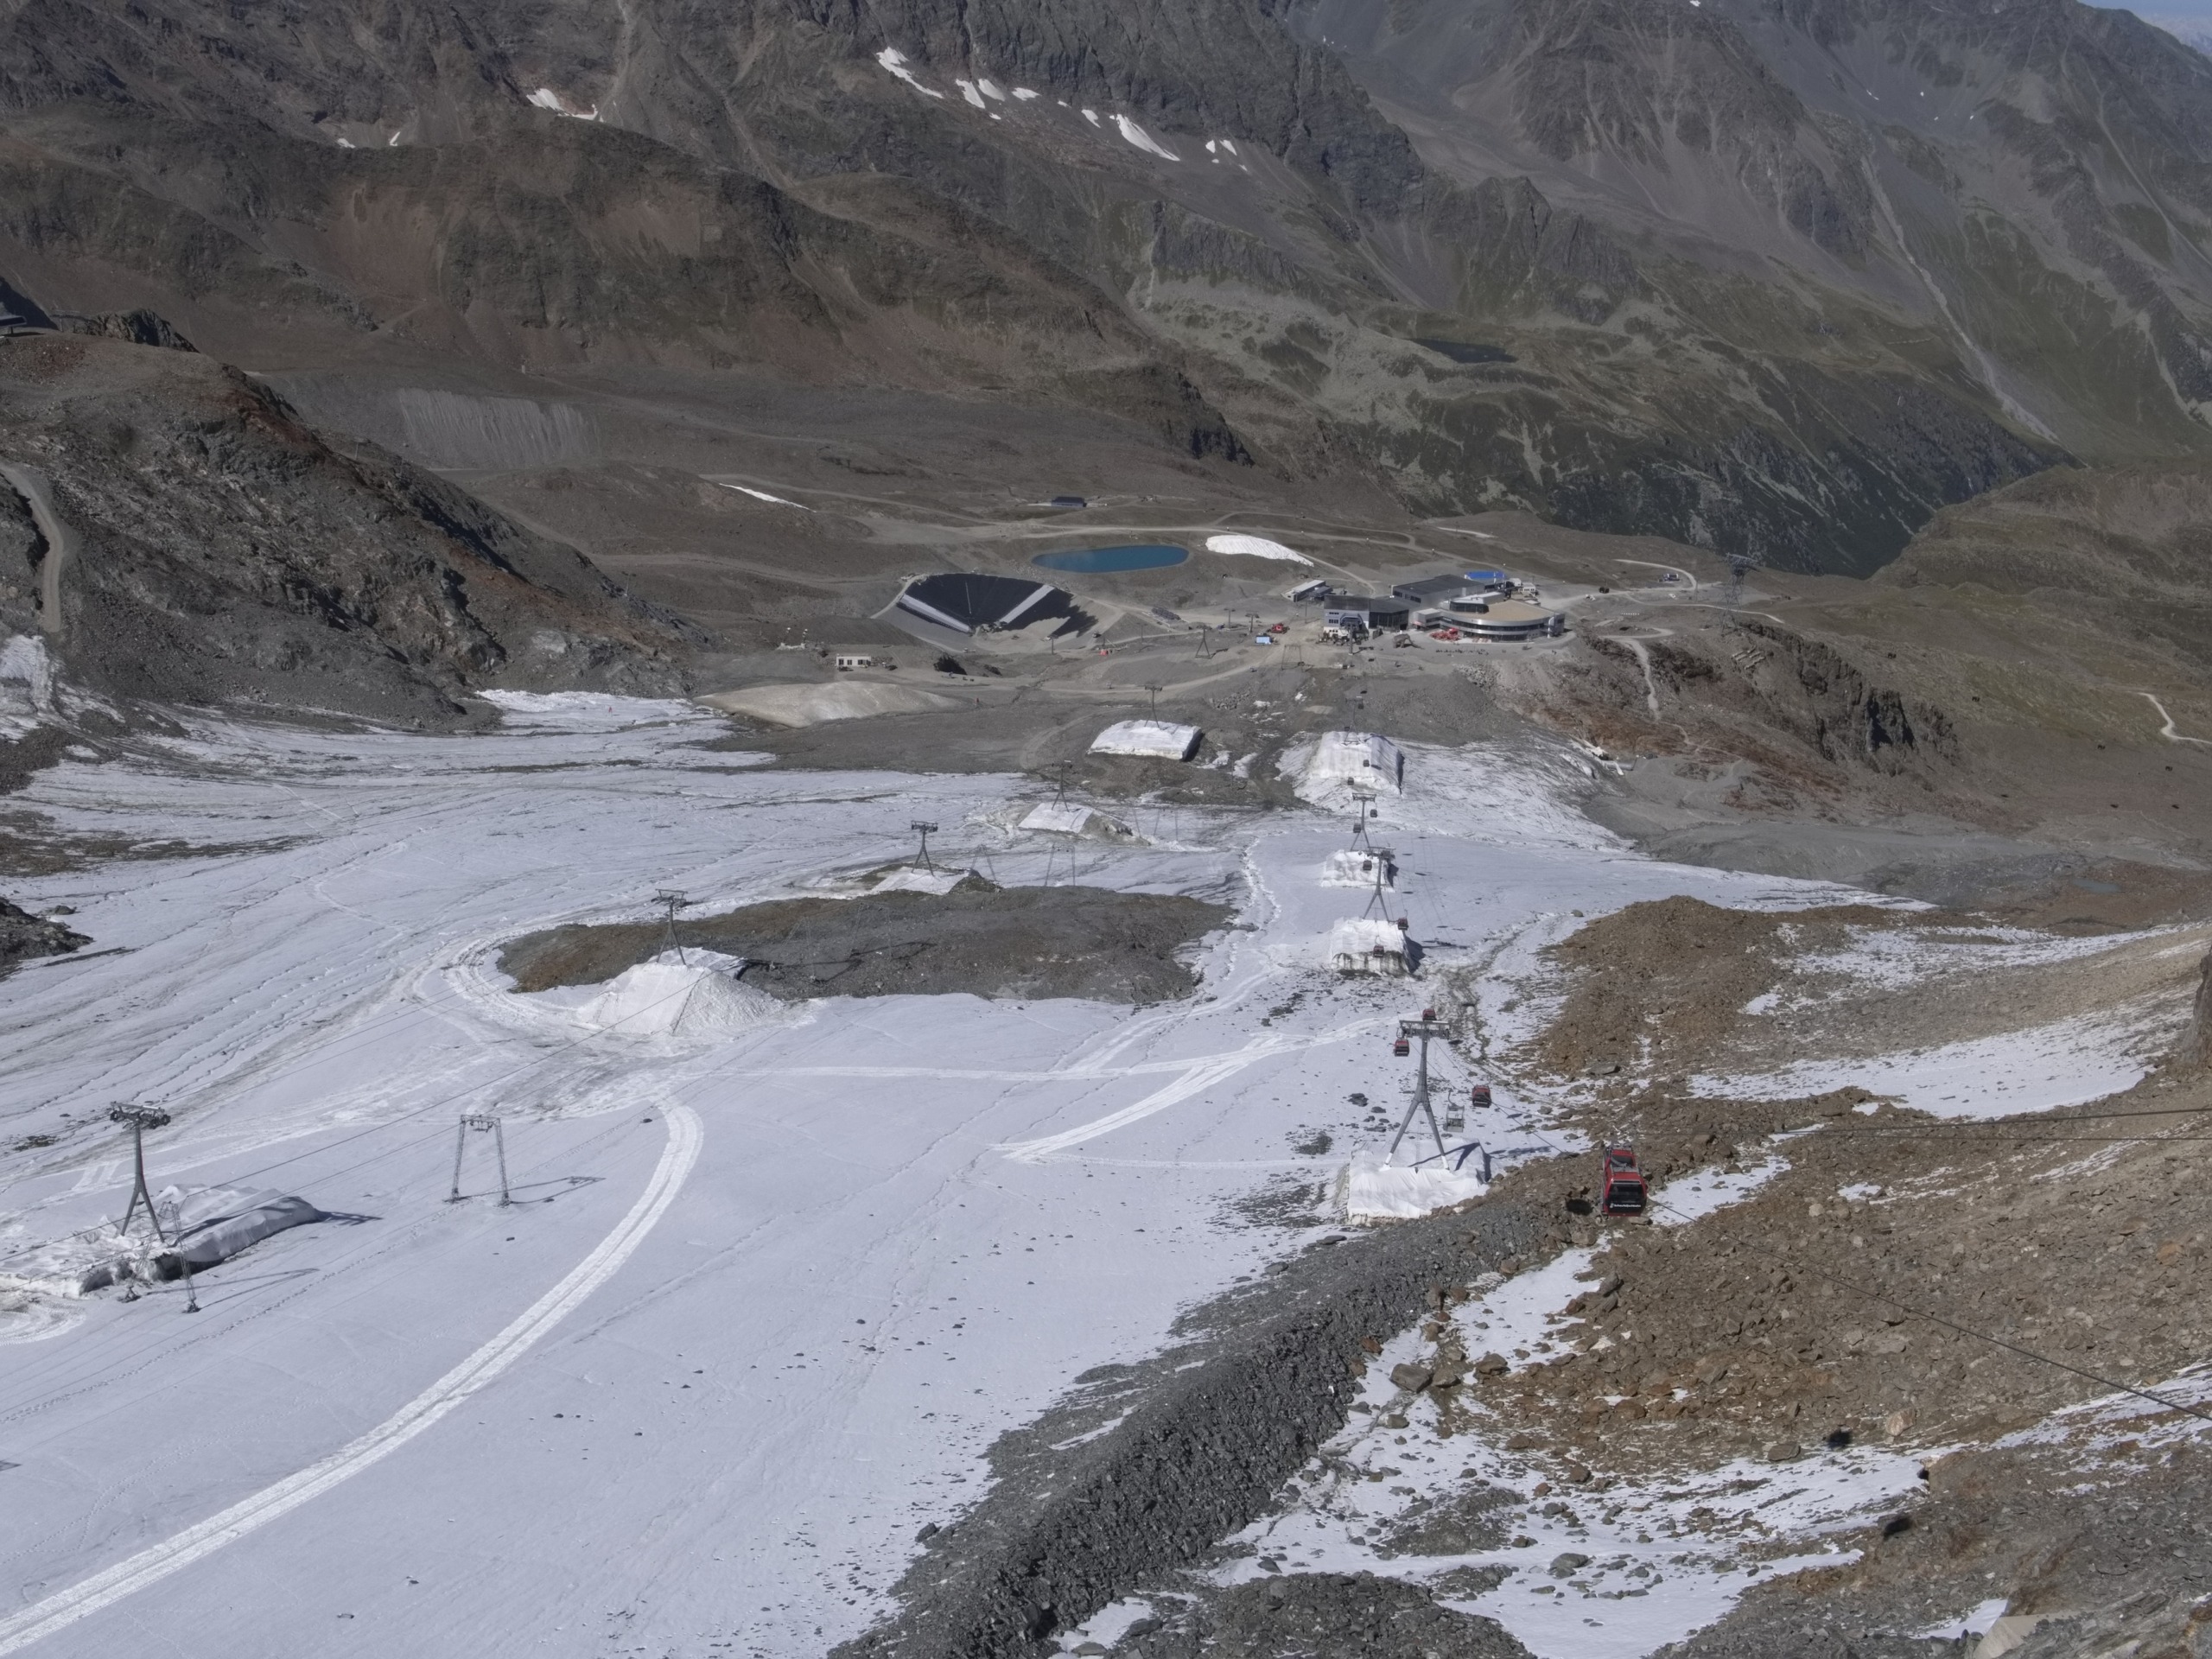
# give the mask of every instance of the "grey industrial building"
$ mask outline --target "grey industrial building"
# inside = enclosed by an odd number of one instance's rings
[[[1451,601],[1466,595],[1487,596],[1504,585],[1495,572],[1447,575],[1414,580],[1396,585],[1392,590],[1393,595],[1414,606],[1448,605]]]
[[[1324,601],[1324,620],[1325,625],[1373,632],[1405,629],[1408,625],[1411,608],[1402,599],[1332,594]]]

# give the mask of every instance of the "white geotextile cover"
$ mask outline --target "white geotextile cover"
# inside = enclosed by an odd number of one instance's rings
[[[1309,565],[1312,560],[1279,543],[1255,536],[1230,533],[1211,536],[1205,543],[1207,550],[1218,555],[1248,556]]]
[[[1186,761],[1195,751],[1203,734],[1198,728],[1155,720],[1130,720],[1113,723],[1103,730],[1091,742],[1090,753],[1153,757]]]
[[[169,1186],[156,1198],[166,1222],[175,1213],[179,1226],[169,1230],[178,1254],[196,1270],[226,1260],[260,1239],[294,1226],[322,1219],[322,1213],[305,1199],[268,1188],[247,1192],[223,1187],[183,1191]]]
[[[1488,1185],[1473,1173],[1452,1171],[1443,1161],[1416,1166],[1388,1163],[1380,1154],[1363,1153],[1357,1154],[1338,1175],[1335,1191],[1337,1204],[1347,1219],[1354,1222],[1414,1218],[1487,1194]]]
[[[784,1005],[767,994],[738,982],[730,973],[742,960],[712,952],[690,950],[682,953],[667,952],[626,969],[570,1011],[572,1018],[583,1026],[629,1037],[709,1038],[736,1033],[771,1021],[784,1013]]]
[[[948,894],[975,872],[968,869],[948,869],[929,870],[913,867],[902,867],[882,878],[869,890],[875,893],[906,891],[938,895]]]
[[[797,728],[842,720],[948,709],[958,706],[957,699],[914,686],[871,680],[845,680],[824,683],[773,683],[701,696],[697,702],[718,710],[781,726]]]
[[[1127,837],[1130,833],[1127,826],[1090,806],[1071,803],[1052,802],[1035,804],[1020,820],[1016,828],[1026,830],[1055,833],[1098,839]]]
[[[1333,731],[1320,734],[1305,761],[1297,791],[1304,798],[1316,799],[1357,784],[1381,791],[1399,792],[1402,779],[1403,756],[1398,747],[1388,738],[1364,732]]]
[[[1373,855],[1353,849],[1342,849],[1330,855],[1322,867],[1321,884],[1325,886],[1372,889],[1375,885],[1375,865],[1382,862],[1382,887],[1387,892],[1394,887],[1394,876],[1388,861],[1378,861]]]
[[[1406,934],[1393,922],[1368,918],[1343,918],[1334,923],[1327,939],[1325,955],[1325,964],[1341,970],[1405,972]],[[1374,954],[1379,948],[1385,955],[1378,963]]]
[[[156,1243],[140,1209],[129,1240],[118,1236],[108,1224],[21,1252],[0,1273],[0,1287],[74,1299],[129,1277],[149,1281],[156,1276],[152,1258],[163,1254],[181,1255],[197,1270],[226,1261],[260,1239],[294,1226],[322,1219],[324,1214],[305,1199],[272,1189],[168,1186],[155,1195],[166,1244]]]

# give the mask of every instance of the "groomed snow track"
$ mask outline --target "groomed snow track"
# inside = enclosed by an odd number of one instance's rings
[[[1281,1488],[1346,1421],[1363,1338],[1386,1338],[1417,1320],[1432,1288],[1461,1286],[1511,1257],[1548,1254],[1565,1242],[1565,1230],[1521,1204],[1501,1202],[1395,1225],[1320,1249],[1185,1317],[1181,1326],[1206,1333],[1140,1366],[1080,1379],[1106,1386],[1001,1440],[992,1454],[997,1484],[975,1510],[935,1536],[901,1586],[906,1606],[900,1617],[834,1649],[831,1659],[991,1659],[1035,1653],[1044,1638],[1077,1624],[1160,1573],[1189,1562],[1258,1516]]]

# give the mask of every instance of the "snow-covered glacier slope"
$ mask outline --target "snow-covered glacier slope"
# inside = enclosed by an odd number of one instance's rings
[[[1400,1103],[1407,1079],[1386,1039],[1422,988],[1342,982],[1315,966],[1317,940],[1363,898],[1320,881],[1349,825],[1326,815],[1128,810],[1136,837],[1081,850],[1079,880],[1229,901],[1239,922],[1203,945],[1200,995],[1156,1008],[950,996],[826,1000],[690,1038],[595,1029],[511,988],[494,966],[500,940],[563,921],[644,918],[662,886],[716,909],[906,856],[916,817],[946,825],[932,850],[982,859],[1001,883],[1066,878],[1068,856],[997,830],[1019,779],[779,772],[702,745],[724,728],[688,706],[570,696],[512,699],[502,729],[469,737],[311,733],[207,721],[117,762],[61,765],[15,799],[66,832],[155,849],[18,883],[21,903],[73,906],[89,950],[20,969],[0,997],[0,1275],[123,1211],[130,1168],[105,1110],[119,1099],[162,1106],[175,1121],[148,1140],[155,1184],[281,1188],[333,1211],[201,1276],[197,1315],[172,1285],[131,1301],[16,1292],[0,1321],[0,1651],[94,1655],[183,1630],[194,1652],[815,1651],[870,1623],[925,1522],[950,1519],[984,1484],[984,1447],[1092,1366],[1156,1350],[1180,1308],[1303,1242],[1236,1209],[1271,1181],[1327,1182],[1357,1132],[1350,1092]],[[1738,903],[1806,903],[1814,889],[1640,861],[1566,810],[1542,770],[1466,751],[1414,756],[1392,824],[1403,907],[1435,962],[1527,951],[1588,911],[1685,889]],[[460,1115],[500,1115],[516,1202],[499,1206],[488,1135],[468,1137],[462,1203],[447,1203]],[[1485,1136],[1507,1148],[1534,1104],[1503,1089]],[[1294,1149],[1333,1123],[1333,1154]]]

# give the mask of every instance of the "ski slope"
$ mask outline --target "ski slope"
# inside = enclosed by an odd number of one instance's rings
[[[1159,1348],[1179,1311],[1299,1247],[1306,1235],[1250,1220],[1238,1205],[1274,1183],[1329,1180],[1358,1137],[1355,1090],[1398,1113],[1411,1075],[1387,1043],[1424,988],[1341,981],[1316,966],[1319,942],[1361,899],[1320,879],[1349,825],[1325,815],[1138,810],[1135,842],[1083,844],[1078,880],[1233,902],[1240,925],[1206,941],[1198,998],[1151,1009],[953,996],[827,1000],[704,1038],[593,1030],[496,972],[499,941],[564,921],[645,918],[664,886],[712,910],[822,884],[907,855],[915,817],[947,825],[940,857],[1013,883],[1066,874],[1068,855],[1000,830],[1020,785],[1012,778],[780,772],[701,745],[725,728],[689,705],[569,696],[509,698],[504,728],[474,736],[308,733],[203,720],[119,761],[61,764],[16,798],[67,831],[175,849],[18,883],[26,906],[73,906],[89,950],[22,969],[1,995],[0,1262],[121,1214],[130,1172],[105,1109],[136,1099],[174,1115],[147,1148],[155,1182],[277,1185],[334,1213],[200,1276],[197,1315],[169,1286],[139,1299],[0,1298],[0,1652],[745,1654],[814,1653],[873,1623],[925,1522],[950,1520],[988,1484],[988,1446],[1090,1368]],[[1645,861],[1573,812],[1571,759],[1408,748],[1406,792],[1386,805],[1403,909],[1434,966],[1527,952],[1588,912],[1685,890],[1724,904],[1818,903],[1828,889]],[[516,1203],[497,1205],[486,1137],[470,1137],[461,1204],[446,1203],[460,1113],[501,1114]],[[1548,1149],[1524,1130],[1542,1104],[1503,1088],[1479,1135],[1510,1156]],[[1338,1137],[1325,1156],[1293,1150],[1323,1127]]]

